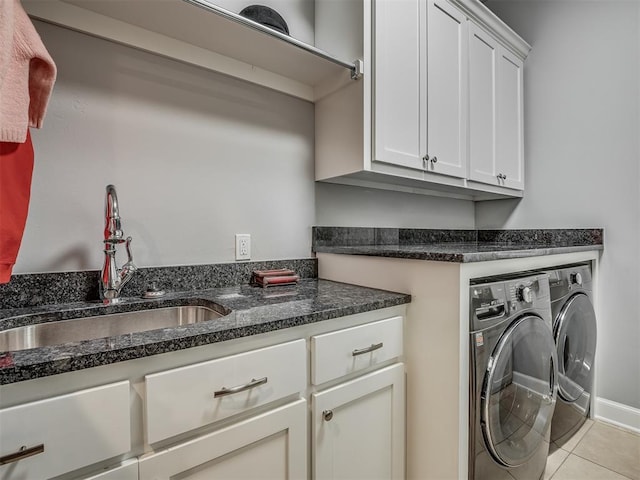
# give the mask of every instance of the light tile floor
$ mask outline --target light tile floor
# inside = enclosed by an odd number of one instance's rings
[[[640,435],[599,421],[587,420],[581,429],[567,442],[561,446],[551,444],[544,480],[640,480]]]

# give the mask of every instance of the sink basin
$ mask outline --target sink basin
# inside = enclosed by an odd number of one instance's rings
[[[95,339],[158,329],[175,327],[207,321],[222,317],[222,314],[210,308],[199,306],[179,306],[78,318],[23,326],[0,331],[0,351],[12,351],[56,345],[72,342]]]

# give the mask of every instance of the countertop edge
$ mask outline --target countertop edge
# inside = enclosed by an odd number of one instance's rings
[[[133,341],[129,344],[124,343],[117,348],[101,351],[98,346],[84,352],[72,345],[67,350],[74,353],[67,355],[47,351],[52,347],[45,347],[31,351],[32,356],[36,358],[29,361],[18,361],[28,356],[24,351],[8,352],[0,352],[0,385],[7,385],[29,380],[137,359],[251,336],[323,321],[408,304],[411,300],[411,296],[407,294],[378,290],[323,280],[316,280],[324,285],[330,284],[338,288],[345,285],[354,292],[364,292],[369,298],[377,292],[380,297],[366,300],[355,300],[345,305],[322,307],[310,313],[298,315],[283,315],[279,318],[262,322],[241,324],[239,317],[229,321],[234,325],[200,333],[184,329],[181,333],[176,329],[170,339],[160,331],[144,332],[148,334],[156,334],[157,339]],[[288,306],[286,301],[273,305],[259,306],[258,308],[275,308]],[[76,347],[84,343],[92,348],[91,342],[100,343],[96,341],[77,342]],[[233,310],[230,306],[231,314],[242,314],[242,309]],[[42,358],[38,359],[35,350],[42,352]],[[195,295],[196,291],[188,294]]]

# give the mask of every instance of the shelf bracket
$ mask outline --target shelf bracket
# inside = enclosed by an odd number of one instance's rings
[[[363,61],[357,58],[354,62],[353,67],[351,67],[351,79],[354,80],[359,80],[363,75],[363,71],[364,67],[363,65]]]

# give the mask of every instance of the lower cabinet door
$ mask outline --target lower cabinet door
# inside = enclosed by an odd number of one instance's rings
[[[312,409],[313,441],[312,450],[314,479],[403,479],[405,470],[404,456],[405,448],[405,406],[404,365],[400,363],[374,372],[312,395]]]
[[[302,479],[307,477],[307,405],[305,400],[299,400],[216,431],[154,453],[139,459],[139,480],[166,480],[177,478],[182,480],[227,479]]]

